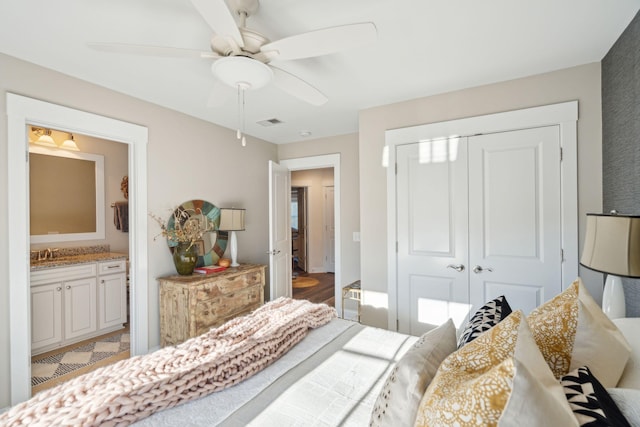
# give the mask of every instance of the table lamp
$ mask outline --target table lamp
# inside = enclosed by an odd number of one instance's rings
[[[640,216],[619,215],[613,210],[611,214],[587,214],[587,223],[585,241],[580,264],[590,269],[607,274],[603,293],[602,308],[610,319],[626,317],[625,297],[621,277],[640,278]]]
[[[243,231],[245,228],[245,209],[229,208],[220,208],[221,218],[219,228],[220,231],[230,231],[229,242],[229,247],[231,258],[231,267],[235,267],[239,266],[237,259],[237,240],[235,231]]]

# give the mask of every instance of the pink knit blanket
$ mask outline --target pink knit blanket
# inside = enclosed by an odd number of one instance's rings
[[[335,317],[335,309],[323,304],[313,304],[307,301],[280,298],[263,306],[247,316],[234,319],[219,327],[174,347],[167,347],[146,355],[133,357],[99,369],[42,392],[0,415],[0,426],[125,426],[156,412],[229,387],[248,378],[272,363],[305,337],[309,329],[324,325]]]

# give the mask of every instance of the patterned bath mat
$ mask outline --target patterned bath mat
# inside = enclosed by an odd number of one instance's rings
[[[76,346],[61,352],[42,357],[36,356],[32,358],[31,369],[31,381],[32,387],[37,386],[74,372],[82,370],[86,371],[89,366],[97,364],[101,366],[101,362],[111,358],[117,359],[120,354],[129,351],[130,347],[130,333],[128,331],[114,334],[103,337],[98,337],[96,341],[81,343]]]

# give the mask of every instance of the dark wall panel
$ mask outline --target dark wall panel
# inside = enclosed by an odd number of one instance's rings
[[[602,117],[603,137],[603,211],[607,212],[614,209],[621,213],[640,215],[640,14],[639,12],[602,61]],[[627,308],[627,317],[640,317],[640,279],[624,279]]]

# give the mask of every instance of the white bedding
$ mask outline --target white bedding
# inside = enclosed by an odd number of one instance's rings
[[[225,390],[171,409],[159,412],[135,424],[137,426],[161,427],[178,426],[243,426],[247,425],[264,426],[308,426],[367,425],[373,404],[381,386],[391,367],[414,342],[417,338],[380,329],[362,326],[356,323],[336,319],[328,324],[310,332],[306,338],[275,363],[244,382]]]

